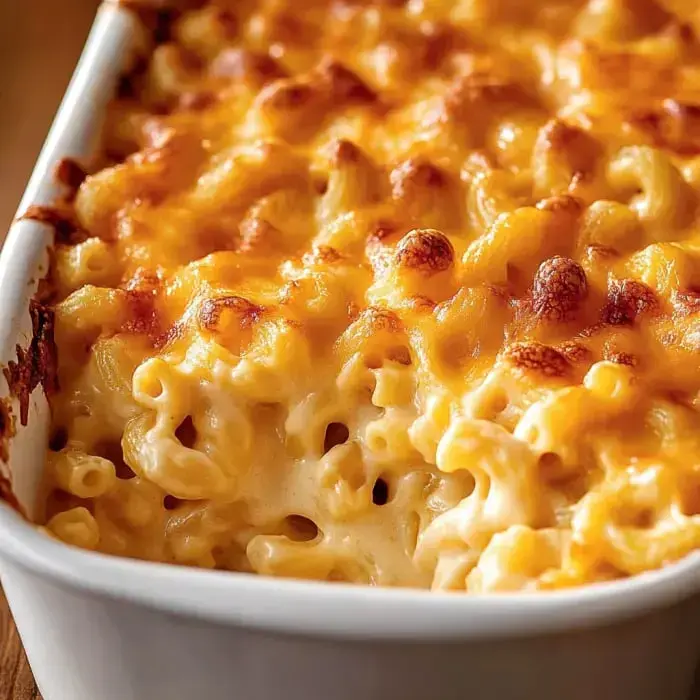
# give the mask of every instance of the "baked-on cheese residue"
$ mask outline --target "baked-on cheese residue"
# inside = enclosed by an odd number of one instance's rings
[[[56,319],[60,391],[52,400],[53,430],[47,468],[46,529],[68,543],[120,556],[287,577],[479,592],[559,588],[624,577],[672,563],[700,546],[700,10],[681,0],[303,0],[214,0],[175,12],[145,15],[147,56],[124,81],[107,117],[103,167],[80,183],[55,247],[51,291]]]

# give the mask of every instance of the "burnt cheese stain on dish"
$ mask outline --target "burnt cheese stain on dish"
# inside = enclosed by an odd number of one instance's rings
[[[53,310],[33,300],[30,305],[33,333],[31,343],[26,350],[18,344],[16,348],[17,361],[10,361],[3,371],[12,395],[19,401],[21,426],[26,426],[28,422],[30,395],[40,384],[46,395],[50,395],[58,390],[57,363],[57,350],[54,335],[55,320]]]

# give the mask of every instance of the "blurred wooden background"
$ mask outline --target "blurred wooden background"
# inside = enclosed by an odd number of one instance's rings
[[[76,62],[98,5],[98,0],[0,0],[0,241],[4,236],[8,225],[14,215],[18,202]]]
[[[24,188],[61,98],[66,88],[100,0],[0,0],[0,241],[2,241],[15,212]],[[0,589],[0,700],[41,700],[4,599]]]

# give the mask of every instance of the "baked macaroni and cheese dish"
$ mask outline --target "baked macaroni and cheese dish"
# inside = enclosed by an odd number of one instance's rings
[[[74,162],[60,168],[73,189],[53,213],[59,217],[52,269],[41,300],[54,314],[58,362],[42,522],[50,534],[72,545],[115,555],[207,568],[316,580],[482,592],[555,589],[634,575],[676,561],[700,545],[700,9],[685,0],[214,0],[166,11],[142,11],[144,57],[124,79],[106,118],[103,161],[86,178]]]

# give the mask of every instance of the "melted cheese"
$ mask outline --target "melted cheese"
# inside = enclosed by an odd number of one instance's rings
[[[687,3],[649,0],[307,0],[302,13],[283,0],[211,0],[198,9],[167,14],[140,70],[129,76],[108,114],[104,155],[114,163],[86,177],[69,212],[72,228],[56,245],[53,281],[62,391],[52,400],[55,434],[48,460],[47,529],[66,541],[113,554],[206,567],[317,579],[478,591],[555,588],[632,575],[678,559],[700,545],[700,229],[700,14]]]

